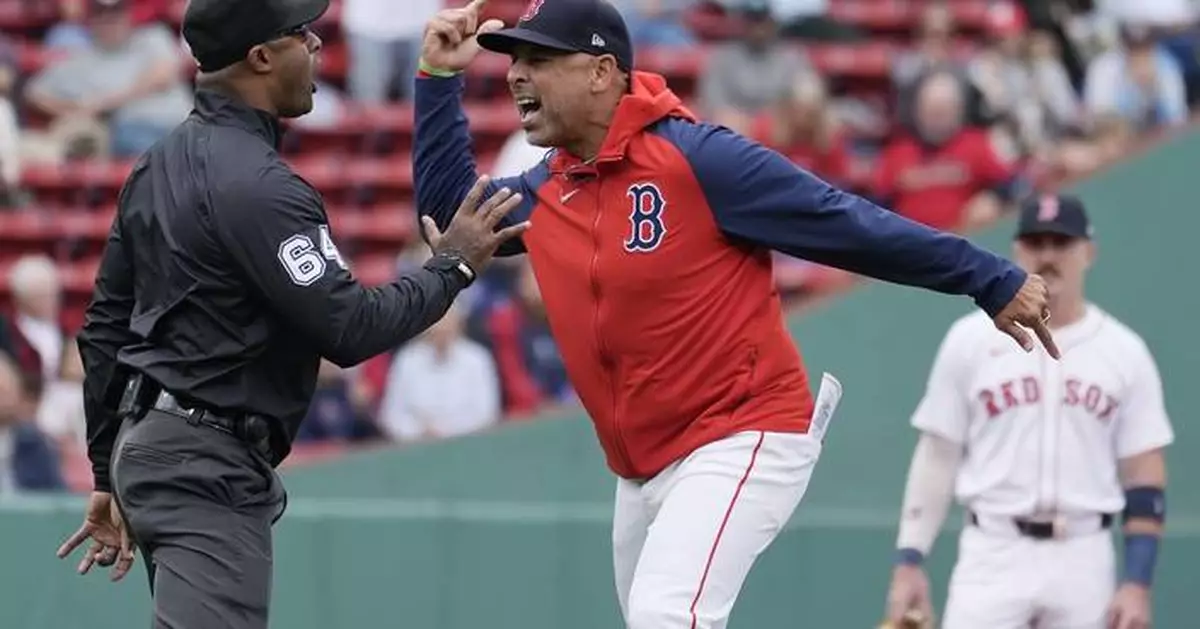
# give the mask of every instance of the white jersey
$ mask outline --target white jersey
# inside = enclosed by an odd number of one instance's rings
[[[1118,477],[1118,460],[1170,444],[1175,437],[1164,405],[1160,376],[1153,357],[1139,335],[1091,303],[1082,319],[1052,332],[1063,357],[1057,362],[1040,347],[1027,354],[980,310],[955,321],[941,344],[923,397],[911,420],[914,427],[964,445],[964,456],[956,481],[955,494],[961,504],[981,514],[1018,517],[1050,513],[1073,514],[1118,513],[1124,509],[1124,493]]]

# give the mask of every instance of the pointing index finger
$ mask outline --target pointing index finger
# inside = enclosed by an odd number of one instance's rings
[[[1057,359],[1061,358],[1061,354],[1051,333],[1044,320],[1041,320],[1034,325],[1034,331],[1037,336],[1047,351],[1053,358]]]

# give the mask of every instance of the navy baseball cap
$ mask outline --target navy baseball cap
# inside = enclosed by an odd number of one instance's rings
[[[182,22],[182,34],[201,70],[207,72],[219,70],[242,60],[252,47],[286,35],[317,20],[328,10],[331,0],[189,0]]]
[[[1076,197],[1069,195],[1046,195],[1029,198],[1021,206],[1019,222],[1015,238],[1041,234],[1056,234],[1074,238],[1092,239],[1093,229],[1082,201]]]
[[[596,56],[610,54],[614,56],[620,69],[630,71],[633,65],[634,57],[627,26],[619,11],[608,0],[530,0],[523,14],[514,27],[478,35],[477,40],[482,48],[509,56],[519,44],[529,44],[560,51],[585,53]]]

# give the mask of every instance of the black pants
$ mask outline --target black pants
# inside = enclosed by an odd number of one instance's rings
[[[139,420],[127,420],[121,430],[113,456],[112,477],[115,495],[147,567],[154,604],[154,629],[267,629],[272,579],[272,525],[283,512],[286,496],[279,477],[264,458],[231,434],[160,411],[152,410]]]

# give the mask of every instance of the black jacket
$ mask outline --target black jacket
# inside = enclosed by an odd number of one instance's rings
[[[93,294],[78,341],[87,376],[84,383],[89,449],[97,491],[109,491],[109,458],[119,423],[116,411],[128,374],[138,372],[190,404],[227,415],[260,414],[272,420],[272,446],[277,463],[285,457],[313,395],[320,357],[346,367],[397,346],[437,321],[468,281],[452,261],[436,257],[423,268],[383,287],[369,288],[357,283],[335,245],[320,194],[283,161],[278,152],[282,129],[275,118],[210,90],[199,90],[192,115],[136,163],[121,192]]]

